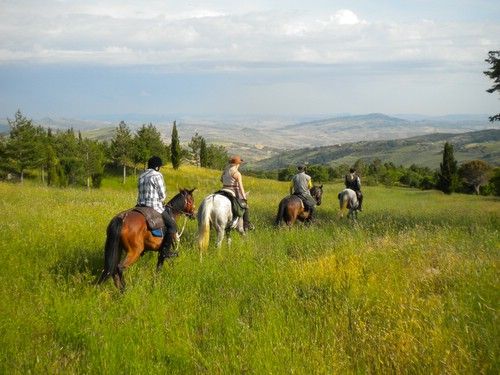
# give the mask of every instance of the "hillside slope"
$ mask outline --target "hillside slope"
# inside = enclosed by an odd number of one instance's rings
[[[392,162],[398,165],[409,166],[413,164],[435,168],[439,167],[444,143],[449,141],[454,147],[454,155],[459,162],[467,160],[480,159],[496,166],[500,165],[500,128],[477,131],[457,134],[439,133],[394,140],[367,141],[321,147],[300,149],[283,152],[271,158],[250,164],[249,167],[258,170],[266,170],[282,168],[294,164],[307,162],[311,164],[326,164],[330,165],[351,164],[359,159],[372,160],[377,158],[385,162]]]

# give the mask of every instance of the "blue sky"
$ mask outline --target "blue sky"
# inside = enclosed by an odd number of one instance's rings
[[[18,108],[29,117],[74,117],[91,118],[98,115],[137,113],[158,115],[181,114],[194,116],[233,115],[257,115],[326,116],[338,113],[417,113],[427,115],[440,115],[456,113],[491,114],[500,112],[500,96],[485,92],[493,83],[481,72],[489,68],[485,60],[488,50],[500,50],[500,2],[483,0],[351,1],[261,1],[218,0],[208,1],[56,1],[0,0],[0,117],[12,117]]]

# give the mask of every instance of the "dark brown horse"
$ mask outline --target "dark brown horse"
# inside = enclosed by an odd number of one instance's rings
[[[163,237],[155,237],[148,228],[144,215],[131,209],[115,216],[110,222],[107,228],[107,237],[105,245],[104,264],[104,269],[98,281],[99,284],[103,282],[112,276],[115,284],[122,291],[125,286],[125,281],[123,275],[124,270],[138,260],[139,257],[146,251],[159,251],[157,266],[157,270],[161,269],[169,249],[160,249],[162,243]],[[175,220],[182,214],[190,218],[194,218],[194,210],[195,208],[193,194],[194,189],[190,190],[186,189],[181,189],[179,193],[175,196],[166,204],[166,208],[169,208]],[[126,254],[124,259],[120,262],[122,250]],[[168,243],[172,246],[171,242]]]
[[[278,212],[274,223],[278,226],[284,221],[289,227],[294,224],[296,220],[302,221],[306,221],[309,217],[309,212],[305,210],[304,205],[300,197],[293,195],[289,195],[281,200],[278,208]],[[315,199],[317,206],[321,205],[321,201],[323,192],[323,185],[318,186],[313,186],[310,190],[310,194]]]

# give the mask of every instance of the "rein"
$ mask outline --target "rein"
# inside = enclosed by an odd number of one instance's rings
[[[185,229],[187,222],[187,220],[188,216],[192,216],[193,214],[184,210],[182,207],[182,209],[178,209],[173,206],[172,204],[168,203],[164,206],[170,208],[172,211],[173,212],[181,214],[185,215],[184,216],[184,222],[181,230],[179,233],[179,239],[181,238]],[[175,249],[177,250],[180,241],[177,241],[177,243]],[[186,200],[184,196],[184,201]]]

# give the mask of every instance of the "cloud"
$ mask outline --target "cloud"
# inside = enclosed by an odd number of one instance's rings
[[[108,1],[93,1],[77,2],[61,1],[33,2],[20,0],[0,13],[0,63],[27,62],[50,63],[73,63],[107,65],[152,65],[196,67],[200,69],[239,69],[245,69],[251,64],[271,65],[300,63],[317,64],[348,64],[415,61],[441,61],[448,64],[465,63],[481,60],[487,50],[497,48],[500,25],[493,23],[436,22],[425,20],[404,23],[370,20],[368,15],[359,15],[349,9],[312,9],[306,12],[295,10],[266,10],[247,12],[238,9],[230,12],[229,4],[220,3],[212,8],[199,8],[194,5],[152,0],[146,8],[142,2]]]
[[[361,21],[356,14],[352,11],[348,9],[343,9],[339,10],[333,15],[329,18],[340,25],[355,25],[361,23],[366,23],[366,21]]]

